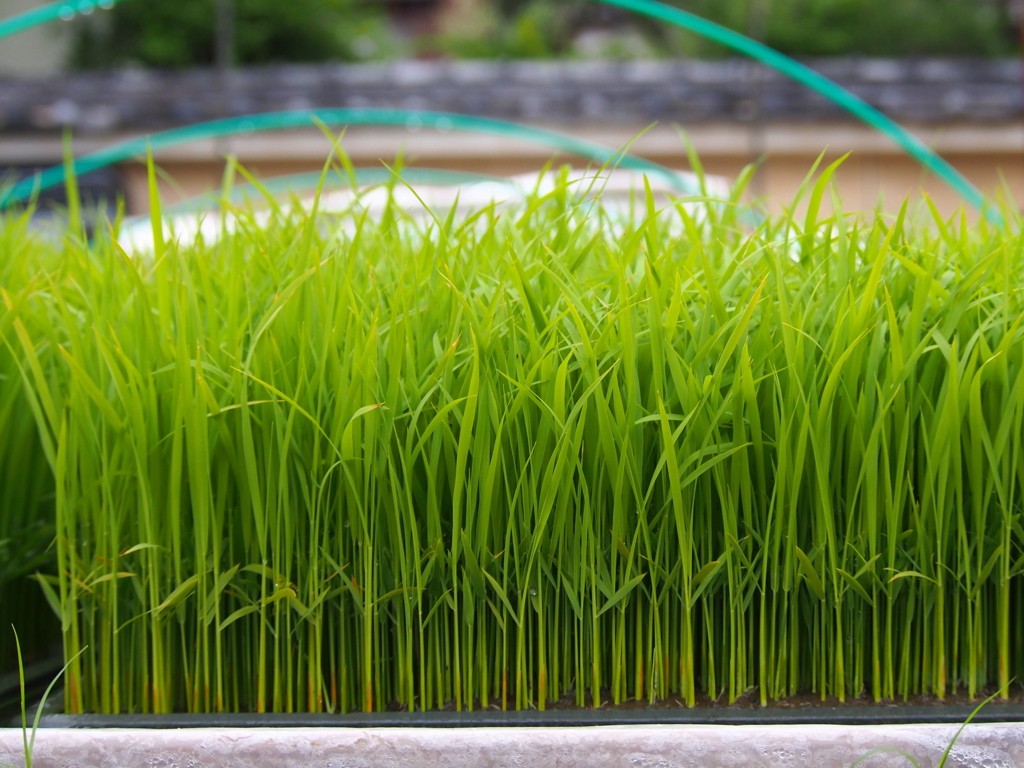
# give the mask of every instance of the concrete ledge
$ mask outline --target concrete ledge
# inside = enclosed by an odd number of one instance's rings
[[[904,151],[882,134],[866,126],[848,122],[799,123],[782,121],[758,127],[726,122],[687,126],[686,132],[704,160],[713,161],[725,158],[749,159],[753,148],[774,158],[798,157],[806,170],[817,153],[827,146],[835,155],[847,153],[904,158]],[[346,130],[342,146],[354,163],[377,164],[380,158],[391,162],[400,150],[420,163],[457,162],[461,164],[500,160],[548,161],[556,152],[549,147],[494,135],[460,132],[443,133],[433,129],[413,131],[404,128],[354,126]],[[333,148],[331,142],[316,128],[200,140],[155,151],[157,163],[221,163],[225,155],[235,156],[243,165],[263,162],[310,163],[319,169]],[[906,125],[914,136],[940,154],[965,157],[1019,154],[1024,144],[1024,130],[1019,121],[979,125],[951,124],[940,127]],[[632,153],[662,162],[685,162],[685,145],[676,127],[665,122],[645,131],[644,123],[627,126],[595,122],[590,125],[568,127],[548,121],[532,121],[534,126],[570,134],[579,139],[618,149],[630,143]],[[58,136],[24,134],[4,136],[0,142],[0,165],[53,165],[62,162],[63,140]],[[79,156],[104,149],[123,141],[138,138],[138,134],[118,133],[103,137],[75,137],[74,148]]]
[[[903,750],[923,768],[935,768],[958,726],[620,726],[575,728],[377,729],[340,728],[139,730],[121,729],[90,730],[48,729],[38,731],[33,762],[37,768],[358,768],[385,766],[396,768],[487,768],[500,766],[542,768],[847,768],[871,751],[882,748]],[[995,724],[967,726],[946,765],[950,768],[1015,768],[1024,765],[1024,725]],[[23,766],[21,732],[17,728],[0,730],[0,762]],[[910,768],[910,762],[897,752],[876,753],[859,764],[865,768]]]

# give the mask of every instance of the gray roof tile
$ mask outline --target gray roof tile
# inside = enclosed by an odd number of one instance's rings
[[[743,59],[716,61],[469,61],[465,62],[413,61],[343,66],[338,64],[265,66],[235,70],[226,75],[210,68],[178,72],[127,70],[105,73],[83,73],[48,79],[0,78],[0,133],[58,131],[69,125],[83,133],[151,130],[246,113],[322,107],[392,107],[453,111],[515,120],[557,122],[602,121],[634,124],[662,120],[686,122],[733,120],[836,120],[845,115],[835,104],[777,73]],[[1018,119],[1023,111],[1020,62],[941,59],[911,60],[844,58],[810,62],[811,66],[897,119],[930,123]]]

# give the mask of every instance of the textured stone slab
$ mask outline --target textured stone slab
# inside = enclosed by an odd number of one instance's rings
[[[935,768],[957,726],[920,726],[620,726],[564,728],[480,728],[466,729],[402,728],[382,729],[324,728],[139,730],[117,729],[89,730],[43,729],[38,732],[34,757],[36,768],[367,768],[378,765],[397,768],[577,768],[846,768],[876,749],[903,750],[923,768]],[[946,765],[950,768],[1017,768],[1024,765],[1024,725],[970,725],[963,733]],[[0,762],[23,766],[20,729],[0,729]],[[858,764],[866,768],[909,768],[911,762],[893,750],[875,754]]]

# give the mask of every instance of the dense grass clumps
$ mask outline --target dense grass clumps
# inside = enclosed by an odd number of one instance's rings
[[[750,229],[731,205],[673,204],[618,218],[562,183],[518,205],[468,216],[412,217],[390,205],[382,215],[279,213],[259,227],[243,211],[232,233],[215,243],[157,238],[154,257],[129,258],[106,236],[87,246],[73,228],[59,247],[4,248],[7,312],[0,327],[56,486],[56,580],[67,656],[89,647],[69,668],[69,711],[337,711],[392,708],[539,707],[566,696],[578,703],[735,698],[756,687],[763,703],[801,692],[886,699],[1003,687],[1024,671],[1024,528],[1024,248],[1017,226],[884,216],[817,219],[776,218]]]

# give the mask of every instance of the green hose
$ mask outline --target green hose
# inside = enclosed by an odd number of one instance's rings
[[[0,39],[25,31],[33,27],[59,20],[68,20],[79,14],[86,15],[98,9],[103,10],[109,9],[122,0],[64,0],[25,12],[4,20],[0,21]]]
[[[831,80],[789,57],[755,40],[693,14],[653,0],[594,0],[599,2],[629,10],[683,28],[728,47],[756,60],[810,88],[889,137],[911,156],[941,179],[971,205],[982,210],[986,209],[985,198],[974,185],[942,158],[892,120],[860,98]]]
[[[807,86],[887,136],[925,167],[935,174],[971,205],[998,217],[986,204],[982,193],[953,167],[920,141],[872,106],[828,78],[765,45],[720,25],[690,13],[654,0],[593,0],[628,10],[683,28],[742,53]],[[97,8],[109,8],[122,0],[66,0],[23,13],[0,23],[0,39],[37,25],[72,16],[78,13],[88,13]],[[12,200],[9,193],[0,198],[0,207]],[[42,174],[49,179],[55,178],[55,168]],[[44,189],[54,184],[45,182],[37,189]],[[26,196],[20,191],[14,199],[22,199]],[[25,189],[21,184],[14,189]],[[512,124],[503,124],[506,130]]]
[[[363,108],[338,108],[288,111],[229,118],[177,128],[126,141],[75,159],[72,164],[74,175],[80,176],[115,163],[168,147],[199,140],[262,131],[307,127],[317,122],[327,125],[389,125],[413,128],[430,127],[442,130],[469,131],[492,134],[545,146],[601,163],[643,172],[662,180],[684,195],[701,195],[699,183],[664,166],[615,150],[556,132],[495,119],[442,112],[411,110]],[[61,184],[67,175],[65,166],[55,166],[17,183],[0,194],[0,208],[28,199],[39,192]]]

